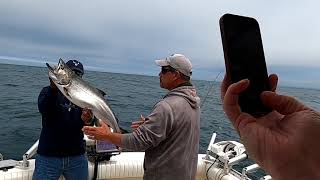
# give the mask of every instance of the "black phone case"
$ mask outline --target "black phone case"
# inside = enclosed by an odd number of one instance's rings
[[[232,84],[246,78],[250,80],[250,85],[244,92],[240,94],[239,100],[239,104],[243,112],[246,112],[256,117],[264,115],[270,112],[272,110],[265,106],[260,99],[260,95],[263,91],[270,90],[267,70],[264,55],[260,30],[258,22],[253,18],[230,14],[226,14],[221,17],[219,22],[220,26],[223,48],[225,61],[226,73],[230,77]]]

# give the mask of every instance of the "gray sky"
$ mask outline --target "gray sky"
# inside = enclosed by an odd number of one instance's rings
[[[163,0],[159,1],[143,0],[107,0],[101,1],[60,0],[56,1],[38,0],[29,1],[7,0],[0,0],[0,59],[0,63],[12,63],[45,66],[45,62],[57,63],[60,57],[67,59],[80,59],[87,69],[93,70],[134,74],[157,75],[160,69],[154,63],[154,59],[163,58],[173,53],[182,53],[191,59],[193,66],[193,78],[197,79],[214,80],[218,73],[224,70],[224,61],[218,20],[224,13],[231,13],[254,17],[259,21],[269,73],[277,73],[280,77],[280,85],[320,88],[320,62],[319,43],[320,22],[318,18],[320,3],[315,0],[311,1],[275,1],[223,0],[219,1],[211,0]]]

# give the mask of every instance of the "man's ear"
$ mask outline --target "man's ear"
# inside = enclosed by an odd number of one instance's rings
[[[177,80],[179,78],[179,74],[178,71],[171,72],[174,74],[173,80]]]
[[[175,71],[176,77],[181,78],[182,76],[182,75],[179,71]]]

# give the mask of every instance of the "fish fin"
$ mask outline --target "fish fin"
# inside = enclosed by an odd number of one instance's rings
[[[104,91],[97,88],[96,88],[100,93],[102,96],[105,96],[106,94]]]
[[[59,58],[59,64],[60,62],[60,61],[64,63],[65,63],[63,59],[61,58]]]
[[[63,88],[66,95],[66,96],[70,97],[68,90],[68,89],[64,87],[65,88]]]

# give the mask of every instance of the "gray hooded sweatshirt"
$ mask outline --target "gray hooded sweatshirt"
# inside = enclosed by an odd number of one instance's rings
[[[144,180],[195,180],[197,165],[199,144],[200,122],[200,99],[197,95],[194,86],[181,86],[172,90],[162,99],[155,105],[153,110],[144,123],[137,128],[133,133],[125,134],[122,139],[122,146],[125,148],[137,151],[145,151],[144,168]]]

